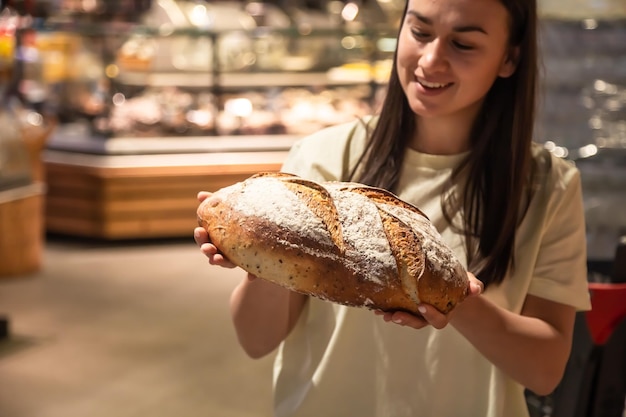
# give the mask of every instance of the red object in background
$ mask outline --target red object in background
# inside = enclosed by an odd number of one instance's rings
[[[585,314],[587,323],[593,342],[597,345],[603,345],[607,342],[614,330],[626,316],[626,283],[589,283],[589,287],[591,294],[591,299],[592,309]]]

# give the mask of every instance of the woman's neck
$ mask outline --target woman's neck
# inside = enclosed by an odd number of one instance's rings
[[[409,145],[413,149],[419,152],[437,155],[449,155],[458,154],[469,150],[471,146],[471,142],[470,138],[474,120],[477,112],[468,113],[464,114],[457,114],[453,116],[445,117],[424,117],[416,116],[416,131]]]

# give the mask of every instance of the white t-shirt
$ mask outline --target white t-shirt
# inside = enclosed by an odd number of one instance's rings
[[[276,417],[414,417],[418,416],[455,417],[528,417],[523,387],[508,377],[486,359],[450,325],[440,331],[430,327],[419,330],[386,323],[369,310],[342,306],[310,297],[296,326],[279,348],[274,369],[275,411]],[[499,285],[490,286],[483,296],[507,310],[520,312],[527,293],[573,306],[582,311],[590,308],[587,286],[585,231],[579,174],[572,164],[553,157],[536,146],[535,153],[541,169],[541,184],[519,229],[516,241],[516,270]],[[316,181],[344,180],[363,149],[366,134],[361,121],[325,129],[296,143],[282,169]],[[425,212],[460,259],[465,262],[463,239],[450,228],[442,213],[440,196],[447,178],[465,155],[435,156],[408,150],[403,164],[397,195]]]

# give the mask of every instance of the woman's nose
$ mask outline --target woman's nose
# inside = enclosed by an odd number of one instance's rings
[[[435,39],[425,45],[422,50],[422,54],[420,58],[420,66],[427,69],[434,70],[444,68],[447,64],[445,46],[439,39]]]

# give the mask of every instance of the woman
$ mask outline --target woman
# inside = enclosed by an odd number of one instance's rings
[[[377,313],[341,306],[297,294],[253,277],[242,281],[231,296],[232,317],[241,345],[251,357],[262,357],[278,347],[274,379],[276,416],[482,416],[528,416],[523,388],[548,395],[560,381],[569,355],[576,310],[589,309],[586,275],[585,231],[579,174],[574,167],[532,144],[537,70],[536,5],[533,0],[408,0],[385,100],[379,115],[368,120],[325,129],[296,143],[282,169],[313,180],[353,180],[389,189],[425,212],[471,273],[472,294],[447,317],[428,305],[421,305],[422,317],[400,312]],[[212,264],[233,266],[217,252],[202,229],[195,230],[195,239]],[[201,192],[200,201],[210,194]]]

